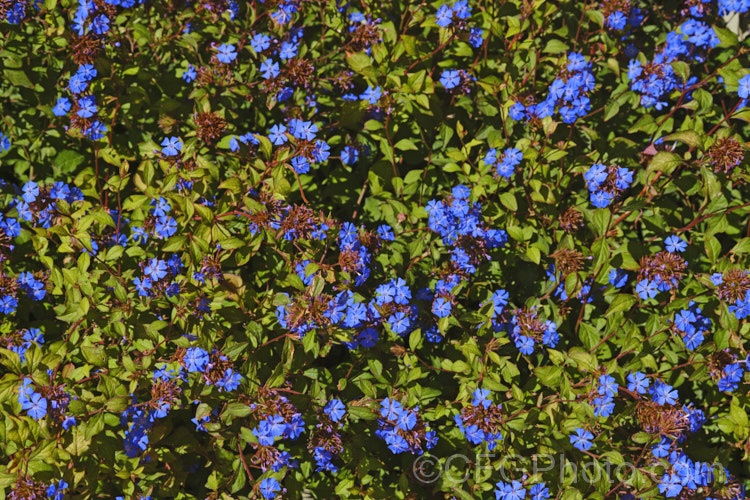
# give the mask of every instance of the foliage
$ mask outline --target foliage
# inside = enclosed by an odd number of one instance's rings
[[[750,473],[746,341],[750,340],[750,194],[744,142],[750,132],[748,48],[743,32],[750,3],[744,0],[630,1],[459,0],[454,3],[279,1],[0,0],[1,222],[0,226],[0,498],[426,498],[742,498]],[[601,473],[606,463],[617,469],[592,480],[578,473],[585,464]]]

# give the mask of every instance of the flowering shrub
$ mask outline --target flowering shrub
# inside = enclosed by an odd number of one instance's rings
[[[750,401],[746,379],[750,331],[750,195],[746,140],[750,132],[750,50],[745,39],[750,2],[743,0],[553,2],[522,0],[426,2],[257,1],[1,0],[0,101],[0,486],[0,498],[244,499],[250,498],[741,499],[750,478]]]

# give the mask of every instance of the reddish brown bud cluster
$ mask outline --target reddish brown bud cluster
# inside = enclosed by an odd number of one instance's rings
[[[641,258],[640,267],[638,271],[638,281],[642,280],[646,278],[658,284],[664,282],[668,283],[670,289],[676,285],[682,278],[687,265],[685,261],[679,254],[670,252],[664,250],[652,256],[645,256]]]
[[[289,60],[284,68],[281,75],[283,79],[299,87],[307,88],[313,80],[312,78],[314,67],[308,60],[295,57]]]
[[[717,286],[717,294],[720,299],[733,305],[737,300],[744,300],[747,290],[750,289],[750,274],[747,270],[733,269],[723,274],[722,283]]]
[[[335,84],[341,92],[345,92],[354,88],[354,81],[353,83],[354,76],[354,72],[347,70],[340,73],[334,80]]]
[[[156,410],[161,409],[166,410],[174,405],[174,404],[179,403],[182,390],[177,384],[176,380],[170,380],[166,381],[162,380],[158,380],[153,384],[151,392],[151,399],[148,406]]]
[[[605,19],[611,14],[618,11],[623,13],[627,17],[629,14],[631,9],[630,0],[607,0],[601,3],[601,9]]]
[[[62,424],[66,417],[67,408],[70,401],[70,395],[65,392],[62,385],[39,385],[37,392],[40,394],[50,403],[47,408],[47,414],[52,420],[58,424]]]
[[[197,135],[202,142],[208,144],[212,144],[222,136],[226,123],[224,119],[217,114],[212,112],[203,112],[194,114],[194,121],[197,128]]]
[[[319,447],[324,449],[329,452],[332,456],[337,456],[343,449],[341,437],[338,430],[340,426],[331,420],[330,416],[321,412],[319,415],[319,422],[312,433],[308,443],[308,449],[311,451]]]
[[[689,427],[689,422],[688,415],[680,407],[672,405],[661,405],[655,402],[648,400],[639,400],[636,406],[636,417],[643,431],[652,434],[671,437],[675,439],[685,433]]]
[[[376,22],[368,22],[359,24],[351,34],[351,47],[354,52],[362,51],[368,48],[374,43],[379,42],[382,38],[378,24],[379,20],[374,21]]]
[[[325,315],[331,299],[330,295],[310,296],[306,294],[296,296],[294,302],[285,307],[286,314],[285,319],[288,329],[293,330],[303,325],[311,322],[320,327],[324,327],[330,324],[330,320]]]
[[[525,308],[516,310],[514,313],[516,320],[516,325],[520,330],[519,334],[533,339],[540,342],[547,327],[543,322],[536,317],[537,313],[535,309],[530,310]]]
[[[9,500],[43,500],[47,498],[46,489],[47,487],[42,483],[34,482],[30,475],[18,479],[15,484],[9,495]]]
[[[209,355],[209,362],[206,369],[202,375],[203,380],[209,385],[216,385],[219,380],[223,378],[227,370],[234,367],[234,363],[229,358],[225,356],[218,350],[214,350]]]
[[[582,253],[575,250],[567,249],[560,249],[550,255],[555,261],[555,268],[561,272],[561,281],[564,281],[567,276],[580,270],[583,266],[584,257]]]
[[[707,154],[710,164],[714,166],[714,171],[727,173],[737,167],[744,158],[744,147],[737,141],[731,138],[720,138],[711,146]]]
[[[581,212],[574,207],[569,207],[566,211],[559,215],[559,224],[561,229],[569,233],[573,232],[581,227],[583,218]]]
[[[495,435],[500,434],[500,427],[503,417],[502,411],[500,406],[490,405],[487,408],[482,405],[476,406],[469,404],[461,409],[461,418],[464,426],[469,427],[475,425],[484,432],[485,436]]]
[[[82,36],[73,36],[72,49],[72,58],[75,63],[79,65],[88,64],[92,64],[97,57],[103,52],[104,46],[102,39],[93,34],[87,34]]]

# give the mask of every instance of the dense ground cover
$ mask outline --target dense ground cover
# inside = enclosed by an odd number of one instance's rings
[[[0,499],[83,498],[163,499],[326,498],[740,499],[750,478],[747,374],[750,304],[750,188],[745,150],[750,129],[750,48],[744,38],[750,2],[745,0],[629,1],[459,0],[454,3],[302,1],[0,0],[0,413]]]

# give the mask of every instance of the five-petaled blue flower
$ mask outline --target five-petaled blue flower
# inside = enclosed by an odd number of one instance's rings
[[[593,434],[589,431],[581,428],[577,428],[574,430],[575,434],[570,435],[570,441],[574,446],[576,448],[582,451],[585,451],[591,448],[593,444],[591,440],[594,438]]]
[[[233,45],[224,43],[217,48],[217,59],[221,62],[227,64],[231,63],[237,57],[237,53],[235,48]]]
[[[161,144],[164,148],[162,151],[164,155],[169,156],[176,156],[182,148],[183,144],[179,137],[172,136],[163,140]]]
[[[665,246],[667,251],[673,253],[684,252],[687,247],[687,243],[679,237],[674,235],[671,235],[665,239]]]

